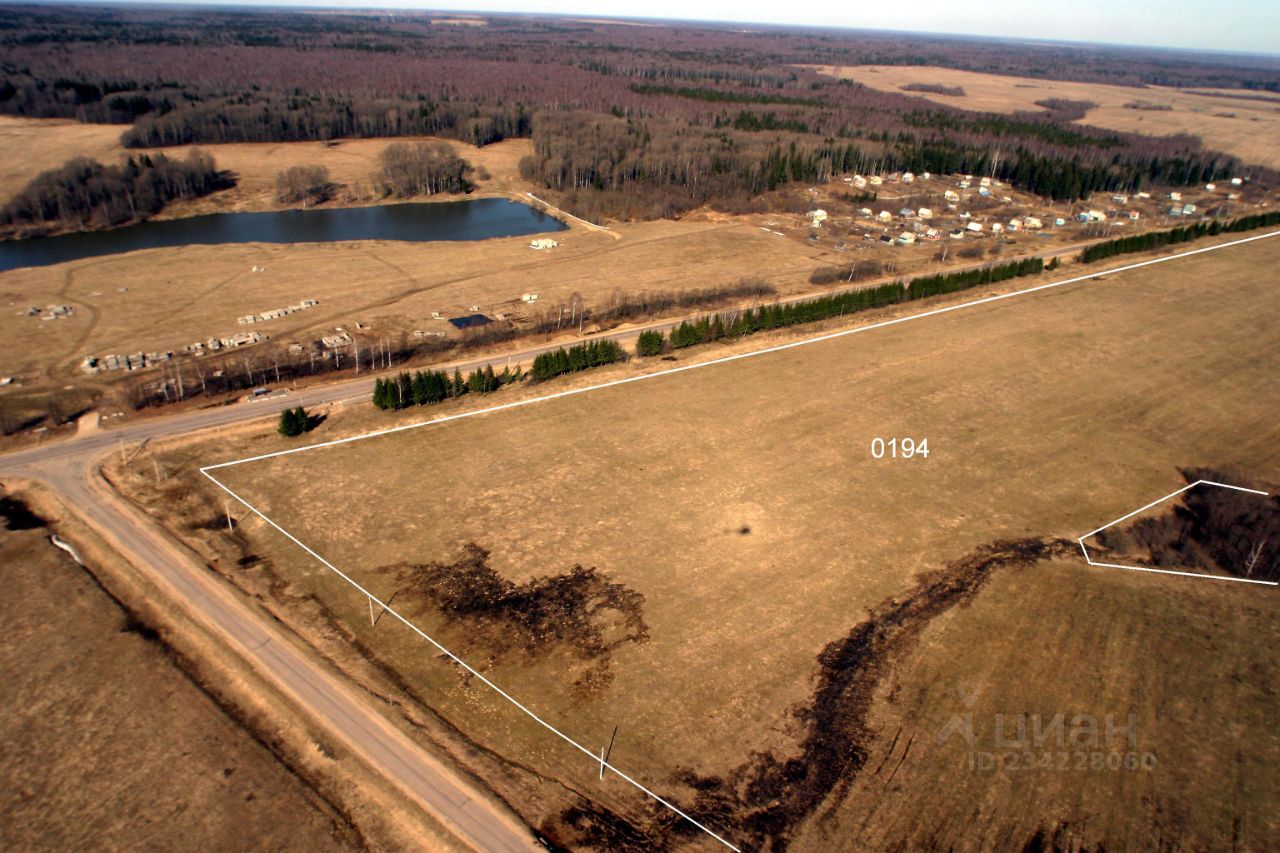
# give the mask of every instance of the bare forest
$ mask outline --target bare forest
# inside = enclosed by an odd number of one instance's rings
[[[487,19],[483,27],[446,26],[419,15],[374,16],[14,7],[0,12],[0,113],[132,124],[122,138],[126,146],[432,135],[483,145],[513,137],[532,137],[535,150],[522,172],[559,202],[588,218],[670,216],[706,203],[732,212],[785,183],[820,181],[837,172],[906,170],[989,174],[1051,199],[1072,199],[1096,190],[1131,190],[1151,185],[1186,185],[1217,179],[1246,164],[1203,147],[1195,136],[1150,137],[1070,124],[1074,105],[1053,103],[1013,116],[967,112],[901,92],[884,92],[820,75],[806,66],[821,63],[927,64],[1039,77],[1270,91],[1280,91],[1280,64],[1269,58],[1053,45],[1013,45],[953,38],[759,28],[744,33],[697,24],[644,28],[562,19]],[[465,175],[454,165],[436,164],[428,180],[401,159],[384,165],[384,189],[398,196],[405,185],[427,192],[465,190]]]

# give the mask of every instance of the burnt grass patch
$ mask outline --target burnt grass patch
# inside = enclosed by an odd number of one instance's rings
[[[38,529],[46,526],[46,521],[35,513],[20,499],[10,496],[0,497],[0,519],[3,519],[4,529],[12,531],[17,531]]]
[[[843,637],[828,644],[818,656],[811,699],[791,712],[802,733],[798,756],[783,758],[760,751],[724,778],[702,776],[687,770],[677,773],[677,781],[696,790],[690,812],[714,827],[727,828],[746,849],[786,850],[797,827],[833,795],[845,793],[865,765],[874,732],[867,723],[876,692],[891,663],[910,649],[926,625],[949,609],[968,604],[997,570],[1008,567],[1027,567],[1041,560],[1070,556],[1078,546],[1069,540],[1028,538],[990,542],[944,568],[922,575],[911,590],[890,598],[873,608],[865,619]],[[697,830],[684,823],[672,827],[674,833],[684,836]]]
[[[1280,496],[1273,494],[1269,497],[1209,486],[1202,486],[1184,493],[1182,501],[1160,516],[1139,519],[1127,526],[1109,529],[1098,535],[1096,542],[1111,553],[1160,567],[1196,568],[1249,579],[1280,581]],[[1187,469],[1182,472],[1188,484],[1201,479],[1275,491],[1252,485],[1236,476],[1209,469]]]
[[[725,777],[707,776],[682,768],[673,775],[673,781],[693,791],[692,799],[680,807],[712,829],[729,833],[730,840],[746,850],[787,850],[797,828],[833,795],[845,793],[864,767],[873,735],[868,719],[877,689],[894,661],[907,652],[932,620],[954,607],[968,605],[997,570],[1010,567],[1025,568],[1043,560],[1076,555],[1078,544],[1066,539],[1028,538],[990,542],[939,570],[922,575],[911,590],[880,603],[845,636],[827,645],[817,658],[812,697],[789,713],[802,731],[799,754],[784,758],[758,751]],[[669,849],[702,837],[700,830],[653,802],[642,813],[626,819],[593,803],[580,802],[541,824],[539,833],[552,849],[594,849],[624,851]]]
[[[489,552],[476,544],[468,544],[454,563],[394,564],[378,570],[393,575],[397,585],[395,595],[404,597],[416,609],[432,608],[466,624],[470,641],[498,659],[519,654],[534,658],[556,649],[567,650],[578,658],[595,664],[574,686],[589,694],[609,684],[608,664],[611,651],[623,644],[647,641],[648,629],[643,617],[644,596],[611,579],[597,569],[576,565],[562,574],[534,578],[518,584],[502,576],[489,565]]]

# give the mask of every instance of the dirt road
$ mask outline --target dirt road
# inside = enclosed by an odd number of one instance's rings
[[[307,711],[311,719],[442,822],[463,842],[482,851],[529,851],[541,849],[517,817],[474,790],[471,783],[392,726],[374,706],[239,599],[217,577],[113,493],[91,464],[104,445],[96,434],[87,439],[41,448],[17,464],[14,456],[0,460],[0,474],[37,478],[57,490],[108,543],[152,579],[161,589],[288,698]],[[207,420],[211,413],[196,413],[173,424],[157,421],[149,425],[150,434],[171,434]],[[108,435],[107,447],[116,439]]]

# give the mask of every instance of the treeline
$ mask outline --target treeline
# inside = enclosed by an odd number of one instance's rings
[[[405,371],[392,378],[380,378],[376,380],[372,398],[374,405],[383,410],[395,410],[416,406],[433,404],[472,393],[477,394],[491,393],[508,384],[521,380],[524,373],[518,368],[514,371],[505,368],[501,374],[496,374],[492,367],[488,365],[473,371],[464,379],[460,371],[455,369],[452,377],[444,371],[432,370],[410,372]]]
[[[212,157],[198,150],[193,150],[180,161],[159,154],[129,157],[119,166],[107,166],[86,157],[75,157],[59,168],[41,173],[0,210],[0,226],[22,233],[43,233],[54,230],[110,227],[145,220],[176,200],[196,198],[235,185],[228,174],[218,170]]]
[[[717,103],[754,103],[771,105],[822,106],[824,101],[809,98],[754,92],[729,91],[717,89],[690,87],[676,87],[648,84],[631,84],[630,89],[634,93],[646,95],[666,95]]]
[[[660,332],[650,332],[637,341],[637,353],[641,355],[657,355],[667,347],[677,349],[718,340],[737,338],[763,331],[819,321],[871,309],[963,290],[1012,278],[1037,274],[1044,270],[1044,261],[1038,257],[977,269],[917,277],[906,283],[896,282],[821,297],[806,301],[762,306],[738,312],[728,312],[683,322],[664,340]]]
[[[283,97],[253,91],[233,99],[184,105],[182,109],[144,114],[121,138],[125,147],[158,147],[200,143],[209,144],[256,142],[328,140],[351,137],[381,137],[415,135],[448,136],[481,147],[507,138],[526,137],[531,133],[531,117],[521,106],[504,107],[473,102],[443,102],[406,96],[394,99],[320,96]]]
[[[540,354],[535,357],[532,369],[533,378],[540,381],[566,374],[626,360],[627,356],[625,351],[617,342],[610,340],[593,340],[585,343]]]
[[[1266,213],[1254,214],[1228,221],[1214,220],[1162,231],[1143,233],[1099,243],[1086,247],[1080,257],[1082,262],[1089,263],[1118,255],[1145,251],[1171,245],[1175,245],[1204,237],[1225,233],[1234,233],[1280,225],[1280,210]]]
[[[796,65],[920,63],[979,69],[997,64],[1004,73],[1052,67],[1064,76],[1129,74],[1138,54],[1078,53],[1076,49],[949,42],[905,36],[818,36],[797,32],[771,40],[715,28],[672,26],[656,32],[582,21],[566,29],[513,18],[484,27],[435,26],[427,19],[302,15],[288,12],[198,13],[176,19],[153,12],[56,9],[0,11],[0,37],[7,59],[0,71],[0,113],[134,122],[123,138],[127,146],[314,140],[354,137],[434,135],[482,145],[512,137],[534,137],[534,155],[520,168],[559,204],[588,219],[670,217],[707,203],[731,213],[771,203],[761,195],[795,182],[820,182],[845,171],[878,174],[904,170],[988,175],[1054,200],[1076,199],[1094,191],[1136,191],[1150,185],[1191,185],[1219,179],[1240,169],[1234,159],[1201,148],[1191,136],[1157,137],[1088,128],[1066,121],[1081,105],[1047,100],[1048,114],[983,115],[829,78]],[[1280,75],[1257,59],[1141,55],[1160,71],[1152,78],[1219,86],[1274,88]],[[455,189],[466,178],[447,174]]]

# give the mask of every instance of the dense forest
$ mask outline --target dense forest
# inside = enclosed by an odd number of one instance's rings
[[[707,202],[727,210],[745,209],[761,194],[791,182],[817,182],[839,172],[931,171],[988,174],[1050,198],[1073,199],[1094,190],[1134,190],[1150,184],[1187,185],[1218,178],[1242,166],[1189,137],[1145,137],[1072,124],[1079,104],[1047,101],[1041,111],[1009,116],[962,111],[901,92],[882,92],[815,73],[812,64],[928,64],[1037,77],[1280,91],[1280,63],[1271,58],[1080,46],[1017,44],[971,39],[759,27],[747,32],[690,24],[641,28],[561,18],[487,18],[485,26],[447,26],[426,15],[320,15],[280,12],[13,7],[0,10],[0,113],[133,124],[122,139],[130,147],[249,141],[324,140],[341,137],[436,135],[483,146],[510,137],[532,137],[534,153],[522,166],[523,173],[581,216],[670,216]]]
[[[85,157],[75,157],[59,168],[41,173],[0,210],[0,228],[23,234],[39,234],[51,231],[109,227],[145,220],[174,200],[196,198],[232,185],[231,178],[216,168],[213,158],[194,148],[185,158],[178,160],[159,154],[128,157],[120,165],[107,166]]]

